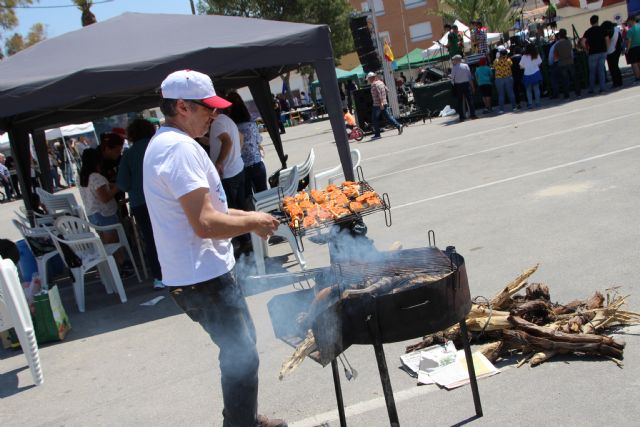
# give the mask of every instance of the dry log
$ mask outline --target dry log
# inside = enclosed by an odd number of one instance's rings
[[[497,361],[501,354],[506,348],[506,345],[501,341],[495,341],[497,342],[488,343],[479,348],[479,352],[483,354],[489,361],[493,362]]]
[[[539,264],[534,265],[536,266],[530,268],[522,273],[511,282],[500,292],[490,300],[490,306],[494,309],[498,310],[508,308],[511,303],[511,296],[515,294],[526,285],[526,280],[539,268]]]
[[[587,309],[593,309],[602,308],[605,300],[604,296],[599,292],[597,290],[592,296],[587,299],[585,303]]]
[[[535,354],[531,357],[530,362],[531,366],[536,366],[550,359],[557,354],[555,351],[542,351]]]
[[[283,362],[279,375],[279,380],[283,379],[285,375],[294,370],[302,363],[304,359],[316,349],[316,345],[315,338],[312,331],[309,330],[306,337],[298,346],[291,357]]]
[[[555,317],[548,302],[541,299],[539,300],[527,301],[523,303],[511,310],[511,314],[520,317],[538,325],[546,325],[555,319]]]
[[[529,301],[541,299],[548,301],[550,301],[550,295],[549,288],[547,285],[540,283],[534,283],[527,286],[525,290],[525,299]]]
[[[574,300],[565,305],[558,304],[558,305],[553,308],[553,310],[554,314],[559,315],[570,314],[576,312],[580,306],[584,305],[584,301],[580,300]]]
[[[531,347],[541,351],[554,351],[560,354],[575,353],[581,353],[593,355],[607,356],[622,360],[623,355],[623,351],[619,349],[600,342],[596,343],[580,342],[554,341],[551,336],[543,338],[535,336],[521,330],[505,330],[502,332],[504,341],[515,347]],[[580,335],[569,335],[572,337],[576,337]]]
[[[604,336],[589,334],[566,334],[547,327],[538,326],[516,316],[512,316],[508,319],[515,329],[525,332],[529,335],[535,337],[548,339],[560,343],[583,344],[600,344],[608,346],[620,351],[620,356],[625,346],[624,342],[612,338],[608,336]]]

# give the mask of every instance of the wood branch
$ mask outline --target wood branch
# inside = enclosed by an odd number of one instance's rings
[[[497,310],[507,308],[511,301],[511,296],[518,292],[523,287],[526,285],[526,280],[539,268],[539,264],[536,265],[526,270],[509,283],[505,288],[490,300],[490,306]]]
[[[502,332],[504,341],[511,345],[524,347],[525,346],[531,347],[541,351],[554,351],[559,354],[580,353],[603,356],[609,356],[618,359],[622,359],[623,355],[622,350],[603,343],[569,342],[555,341],[549,338],[538,337],[521,330],[504,330]],[[578,335],[570,335],[575,337]]]
[[[555,319],[555,317],[548,302],[544,300],[540,299],[539,300],[527,301],[519,305],[510,311],[512,315],[518,316],[538,325],[544,325],[549,323]]]
[[[586,304],[587,309],[593,309],[602,308],[605,300],[604,296],[599,292],[597,290],[592,296],[587,299]]]
[[[484,355],[487,359],[493,363],[498,360],[502,353],[506,349],[506,345],[501,341],[495,341],[497,342],[488,343],[482,346],[478,351]]]
[[[559,343],[592,344],[602,344],[616,349],[621,351],[625,347],[625,343],[607,336],[588,334],[567,334],[553,330],[547,327],[538,326],[534,324],[516,316],[511,316],[509,319],[510,323],[517,329],[526,333],[530,336],[548,339]]]
[[[534,283],[527,286],[525,290],[525,299],[529,301],[534,300],[542,299],[546,301],[550,301],[550,295],[549,288],[547,285],[540,283]]]
[[[543,363],[548,360],[555,356],[557,353],[554,351],[542,351],[533,355],[533,356],[530,360],[530,365],[532,366],[536,366]]]

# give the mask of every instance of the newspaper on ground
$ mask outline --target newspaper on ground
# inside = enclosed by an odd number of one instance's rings
[[[448,341],[445,345],[436,345],[400,356],[403,367],[409,374],[417,378],[419,384],[436,384],[449,390],[469,383],[469,378],[465,355],[463,350],[458,351],[452,341]],[[483,354],[477,352],[472,355],[477,380],[478,379],[500,373]]]
[[[463,350],[456,352],[455,360],[451,363],[439,367],[428,373],[431,380],[437,384],[449,390],[469,383],[469,377],[465,355]],[[481,352],[476,352],[472,354],[473,365],[475,370],[476,379],[480,379],[486,377],[494,375],[500,372]]]

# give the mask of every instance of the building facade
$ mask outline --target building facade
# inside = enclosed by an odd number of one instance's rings
[[[441,17],[429,13],[438,9],[438,0],[373,0],[377,20],[379,35],[389,40],[394,56],[398,58],[417,48],[424,49],[429,47],[443,35],[443,21]],[[356,11],[369,12],[369,2],[365,0],[350,0],[351,5]]]

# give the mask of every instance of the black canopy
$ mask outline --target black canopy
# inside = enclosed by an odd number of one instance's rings
[[[212,75],[217,90],[248,86],[266,124],[283,166],[286,161],[276,123],[268,82],[279,75],[305,64],[313,65],[317,72],[343,167],[348,178],[353,178],[348,144],[342,114],[328,27],[239,17],[126,13],[117,17],[42,42],[0,62],[0,130],[9,131],[14,153],[22,166],[18,172],[24,187],[23,178],[28,176],[28,134],[33,133],[37,143],[42,129],[119,113],[135,111],[158,105],[159,99],[158,89],[161,82],[172,71],[188,68]]]

